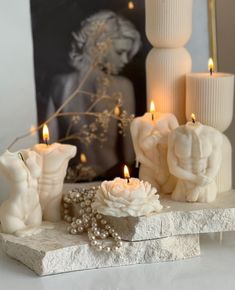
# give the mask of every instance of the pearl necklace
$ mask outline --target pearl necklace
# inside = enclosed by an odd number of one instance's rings
[[[84,232],[88,232],[88,238],[92,247],[99,251],[103,250],[107,252],[114,251],[118,250],[122,245],[121,237],[118,234],[108,223],[103,217],[103,215],[99,213],[91,206],[94,201],[96,192],[99,187],[93,187],[89,188],[76,188],[69,191],[63,198],[63,202],[64,220],[71,224],[67,229],[70,234],[74,235],[81,234]],[[113,241],[112,245],[103,242],[99,242],[98,239],[104,240],[110,236]],[[71,212],[76,210],[76,215],[72,216]]]

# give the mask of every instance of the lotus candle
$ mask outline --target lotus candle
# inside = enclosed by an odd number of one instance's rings
[[[92,205],[94,209],[101,213],[105,215],[119,217],[132,216],[136,217],[138,216],[147,215],[153,212],[159,212],[162,208],[159,199],[159,195],[156,195],[157,191],[156,188],[152,187],[150,183],[142,181],[136,178],[130,178],[129,172],[127,166],[124,170],[125,179],[121,178],[116,178],[111,181],[103,181],[95,197],[95,201]]]

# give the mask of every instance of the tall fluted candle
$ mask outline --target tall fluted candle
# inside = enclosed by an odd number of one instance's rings
[[[188,41],[191,35],[192,31],[192,0],[145,0],[146,22],[146,34],[149,41],[154,47],[162,48],[163,47],[174,48],[184,46]]]
[[[148,104],[152,98],[157,106],[159,112],[166,113],[171,113],[175,115],[178,120],[179,124],[184,124],[186,119],[185,116],[185,88],[186,80],[185,76],[191,71],[192,64],[191,57],[187,50],[185,48],[169,49],[159,49],[153,48],[149,53],[147,57],[146,64],[147,88],[147,102]]]

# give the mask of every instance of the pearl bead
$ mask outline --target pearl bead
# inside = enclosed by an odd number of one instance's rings
[[[107,224],[107,221],[105,219],[101,219],[101,224],[103,225]]]
[[[79,211],[79,215],[82,216],[84,213],[85,212],[84,209],[80,209]]]
[[[117,246],[113,246],[112,249],[113,251],[117,251],[119,248]]]
[[[88,195],[88,198],[92,199],[93,197],[93,193],[88,193],[87,197]]]
[[[102,245],[96,245],[96,249],[97,251],[101,251],[103,249]]]
[[[109,231],[110,234],[112,234],[116,231],[114,229],[110,228]]]
[[[120,241],[122,239],[120,238],[122,237],[118,236],[113,239],[116,241]]]
[[[76,222],[72,222],[71,225],[72,228],[77,228],[77,223]]]
[[[122,246],[122,242],[120,241],[119,241],[116,243],[117,247],[121,247]]]
[[[96,218],[99,219],[103,218],[102,217],[102,215],[100,214],[96,214]]]
[[[93,235],[90,235],[89,239],[91,240],[95,240],[97,238]]]
[[[86,206],[89,206],[91,204],[91,200],[87,199],[85,202]]]
[[[100,236],[100,232],[101,231],[98,230],[94,231],[95,236],[98,236],[96,237]]]
[[[77,234],[77,230],[73,228],[73,230],[72,228],[70,232],[72,235],[76,235]]]
[[[82,220],[81,219],[77,219],[76,222],[77,225],[81,225],[82,224]]]
[[[105,239],[106,238],[106,234],[105,233],[101,233],[100,236],[101,239]]]
[[[111,247],[107,246],[105,247],[104,248],[104,249],[106,252],[110,252],[111,251]]]
[[[90,246],[96,246],[98,242],[96,240],[92,240],[90,244],[92,245]]]
[[[111,228],[110,225],[105,225],[105,229],[108,230],[112,229]]]
[[[85,211],[88,213],[91,213],[92,211],[92,210],[89,206],[88,209],[87,207]]]
[[[83,226],[78,226],[77,229],[78,232],[83,232],[84,229]]]
[[[81,202],[80,205],[81,208],[85,208],[86,206],[85,202]]]
[[[73,216],[72,221],[75,222],[77,218],[75,216],[74,218]]]

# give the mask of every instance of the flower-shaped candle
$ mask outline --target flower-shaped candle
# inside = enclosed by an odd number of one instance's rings
[[[103,181],[96,195],[95,200],[92,206],[100,213],[110,216],[121,217],[132,216],[136,217],[149,214],[153,212],[159,212],[162,208],[159,199],[159,195],[156,195],[157,191],[156,188],[152,187],[150,183],[142,181],[136,178],[130,178],[129,172],[127,167],[125,165],[124,173],[125,179],[120,178],[116,178],[111,181]]]

